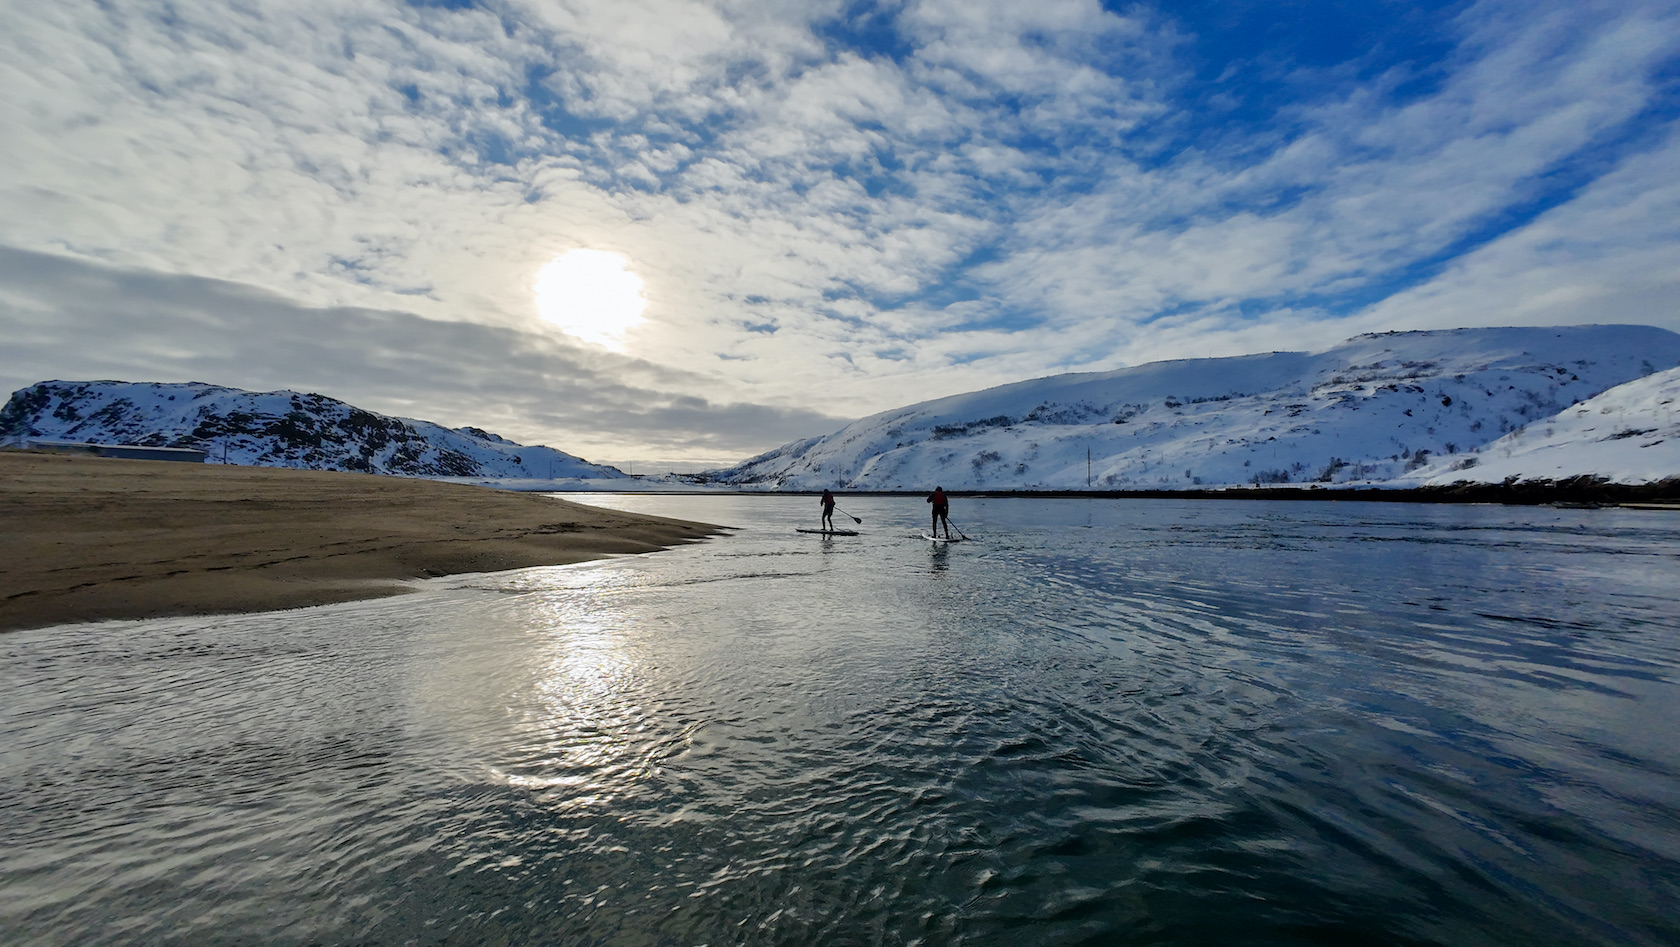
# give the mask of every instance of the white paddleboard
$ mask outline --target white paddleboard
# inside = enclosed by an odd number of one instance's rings
[[[963,541],[963,537],[939,537],[929,534],[923,534],[924,539],[938,543],[951,543]]]
[[[839,529],[833,530],[812,529],[804,528],[796,528],[796,532],[802,533],[823,535],[830,536],[856,536],[860,534],[856,531]]]

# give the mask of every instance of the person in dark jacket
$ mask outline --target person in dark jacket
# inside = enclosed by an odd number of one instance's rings
[[[831,491],[825,488],[821,498],[822,515],[821,520],[823,530],[830,531],[834,529],[832,518],[833,512],[836,506],[836,501]]]
[[[933,536],[937,536],[939,526],[943,521],[945,538],[950,538],[950,527],[948,519],[949,502],[941,486],[936,486],[934,492],[925,500],[932,505],[932,524],[930,528]]]

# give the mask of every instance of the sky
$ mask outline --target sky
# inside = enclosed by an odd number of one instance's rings
[[[492,431],[613,464],[690,470],[721,465],[884,409],[1027,378],[1184,358],[1324,348],[1363,332],[1476,326],[1632,323],[1680,327],[1680,1],[1184,0],[1131,4],[1078,0],[887,0],[879,3],[662,0],[0,0],[0,385],[8,391],[47,379],[196,380],[255,390],[311,390],[377,411]],[[611,326],[585,306],[595,292],[616,294]],[[609,264],[597,286],[573,277],[580,260]]]

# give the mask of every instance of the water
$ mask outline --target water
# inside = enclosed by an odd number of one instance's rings
[[[64,627],[0,636],[0,940],[5,943],[1126,944],[1673,944],[1680,931],[1680,514],[1332,503],[957,500],[955,522],[979,541],[938,548],[918,538],[927,507],[915,499],[842,498],[865,535],[831,540],[791,532],[815,518],[815,497],[585,497],[590,502],[730,524],[739,530],[707,544],[595,564],[431,581],[403,598],[262,615]]]

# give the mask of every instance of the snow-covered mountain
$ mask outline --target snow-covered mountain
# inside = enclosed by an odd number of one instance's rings
[[[0,414],[0,438],[200,448],[217,461],[246,465],[353,471],[399,475],[510,478],[627,478],[619,469],[588,462],[553,448],[521,445],[476,428],[449,429],[433,423],[376,414],[321,395],[282,391],[258,393],[200,383],[169,384],[110,381],[46,381],[15,392]]]
[[[1509,479],[1562,481],[1582,477],[1602,478],[1614,483],[1645,484],[1680,477],[1680,368],[1673,368],[1623,384],[1566,409],[1555,416],[1513,432],[1458,458],[1441,459],[1417,470],[1405,480],[1421,486],[1448,485],[1456,483],[1502,483]]]
[[[1251,484],[1384,484],[1523,430],[1610,389],[1680,364],[1680,334],[1652,327],[1614,326],[1499,328],[1369,334],[1317,353],[1284,352],[1227,358],[1163,361],[1105,373],[1076,373],[1031,380],[917,404],[862,419],[826,436],[797,441],[706,477],[712,481],[764,489],[920,490],[939,484],[949,489],[1160,490]]]

